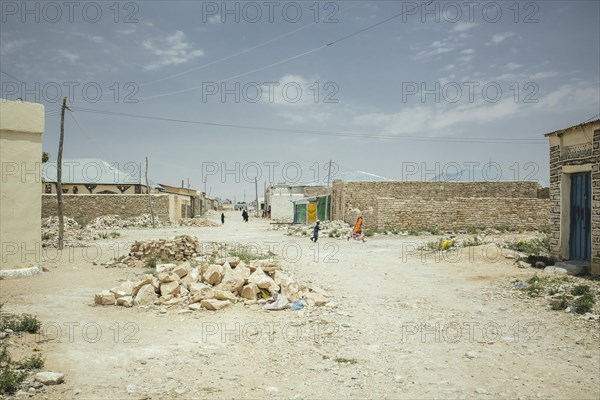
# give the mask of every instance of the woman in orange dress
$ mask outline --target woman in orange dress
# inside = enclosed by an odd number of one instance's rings
[[[365,241],[363,236],[362,233],[362,229],[363,219],[362,214],[359,214],[351,235],[346,239],[350,240],[350,236],[351,237],[357,240],[361,240]]]

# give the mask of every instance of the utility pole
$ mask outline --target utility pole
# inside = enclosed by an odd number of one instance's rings
[[[146,165],[145,172],[145,177],[147,190],[148,200],[148,204],[151,215],[152,225],[153,228],[155,228],[155,219],[152,204],[150,192],[150,187],[148,181],[148,159],[149,158],[145,157],[145,167]]]
[[[331,168],[332,160],[330,160],[328,168],[327,188],[326,207],[326,219],[331,219],[330,214],[330,209],[329,198],[331,197],[330,186]]]
[[[64,140],[64,122],[65,112],[67,108],[67,97],[64,97],[61,109],[61,115],[60,132],[59,145],[57,157],[57,180],[56,184],[57,190],[57,200],[58,222],[58,249],[63,250],[64,226],[64,211],[62,195],[62,159]]]
[[[258,199],[257,182],[257,177],[255,177],[255,187],[256,205],[256,217],[260,216],[259,215],[259,207],[260,207]]]

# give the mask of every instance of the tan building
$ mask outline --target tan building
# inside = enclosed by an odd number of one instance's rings
[[[142,172],[141,164],[132,162],[126,163],[112,163],[99,159],[63,159],[62,166],[62,189],[64,194],[147,194],[147,189]],[[42,164],[42,193],[49,194],[56,194],[57,170],[57,162],[51,161]],[[151,188],[155,186],[150,180],[149,184]]]
[[[551,252],[555,258],[589,266],[591,273],[600,275],[600,134],[600,120],[594,120],[544,135],[549,138],[550,160],[551,240]]]
[[[201,215],[206,212],[207,202],[204,193],[190,188],[184,188],[163,184],[159,184],[158,190],[163,193],[167,193],[173,195],[170,204],[170,209],[169,213],[171,221],[177,221],[183,218],[192,218]]]
[[[42,134],[44,130],[44,106],[40,104],[0,99],[0,160],[1,168],[0,201],[0,268],[4,270],[24,268],[38,265],[41,257],[41,198],[39,190],[42,153]]]

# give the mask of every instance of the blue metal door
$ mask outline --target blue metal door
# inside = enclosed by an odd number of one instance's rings
[[[578,173],[571,175],[570,217],[570,230],[569,251],[571,260],[590,260],[591,250],[591,173]]]

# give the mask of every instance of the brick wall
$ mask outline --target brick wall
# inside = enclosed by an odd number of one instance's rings
[[[127,218],[139,216],[143,214],[149,214],[148,201],[147,195],[129,195],[125,194],[109,195],[63,194],[64,210],[64,215],[73,218],[81,223],[86,223],[99,216],[106,215],[118,215],[122,218]],[[162,221],[169,221],[169,195],[162,194],[158,195],[151,195],[152,199],[152,204],[155,215]],[[55,194],[42,194],[42,218],[57,215],[57,202]]]
[[[366,227],[381,229],[390,227],[455,229],[471,227],[507,227],[529,229],[547,229],[549,222],[549,200],[537,198],[540,185],[536,182],[351,182],[336,181],[333,186],[333,218],[344,220],[350,224],[354,223],[358,214],[363,214]],[[542,190],[539,197],[546,197]]]

